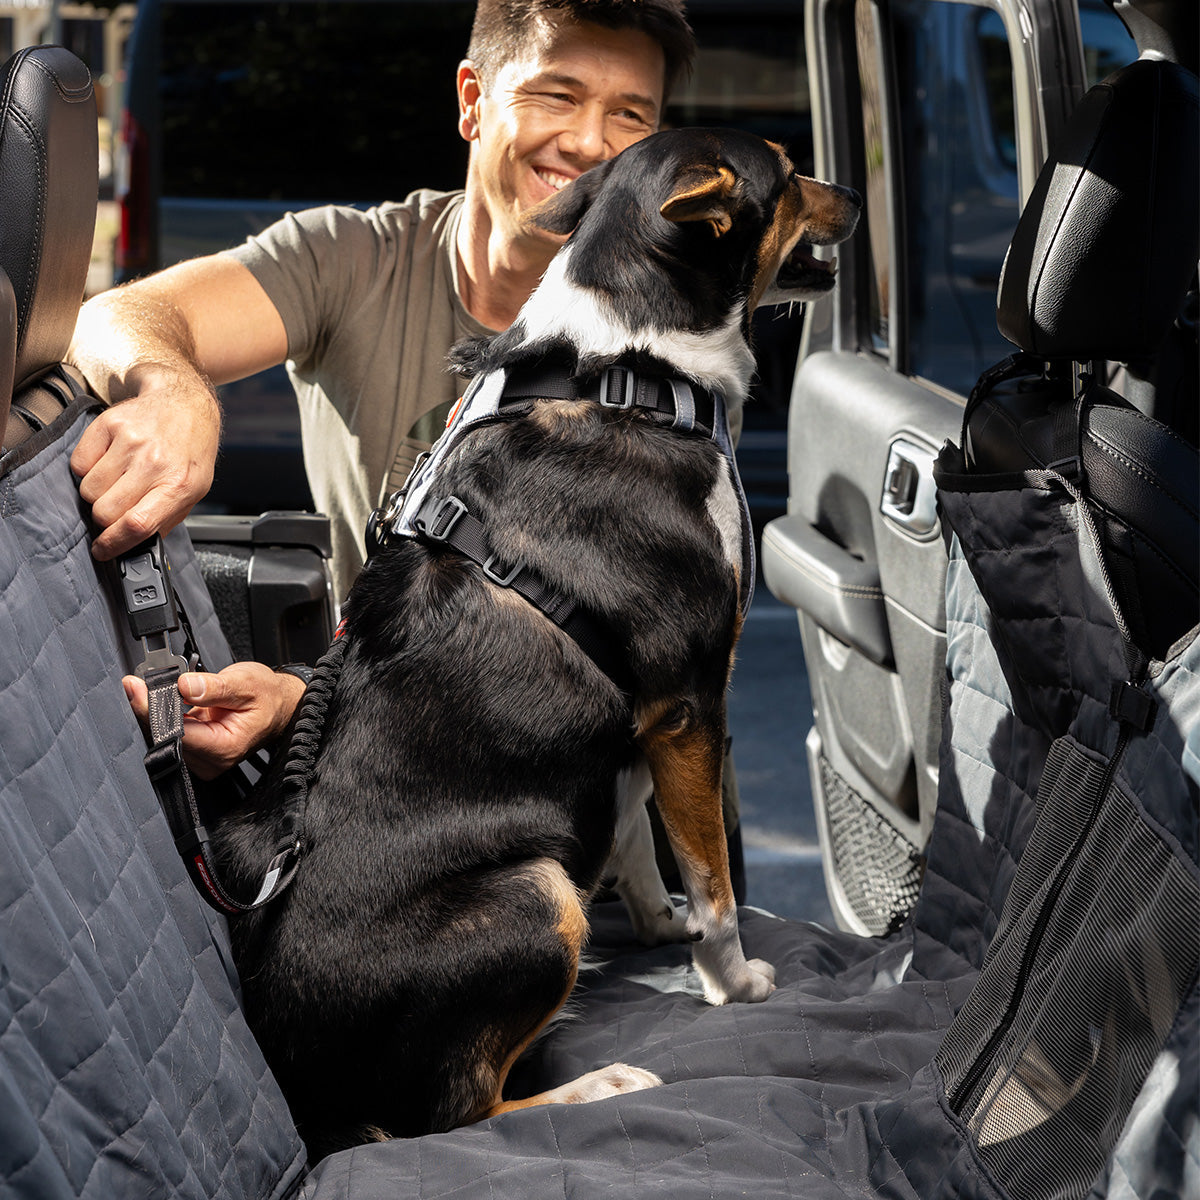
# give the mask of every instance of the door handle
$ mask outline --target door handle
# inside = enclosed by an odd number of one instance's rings
[[[904,438],[898,438],[891,443],[879,509],[883,515],[916,537],[924,539],[932,535],[937,525],[937,505],[936,488],[933,477],[934,452]]]
[[[877,565],[858,559],[816,529],[800,515],[789,514],[767,523],[762,536],[763,575],[769,589],[778,599],[805,613],[835,638],[851,646],[877,664],[891,666],[892,652],[882,588]]]

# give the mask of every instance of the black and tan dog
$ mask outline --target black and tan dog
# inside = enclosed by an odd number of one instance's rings
[[[753,369],[748,318],[757,303],[813,299],[833,288],[833,270],[808,251],[849,237],[859,213],[855,193],[798,176],[780,148],[736,131],[681,130],[655,135],[573,182],[531,215],[545,231],[572,235],[509,332],[457,350],[459,365],[494,399],[488,414],[443,440],[435,471],[417,472],[420,495],[382,515],[383,541],[347,600],[343,669],[333,687],[306,807],[303,860],[280,900],[237,921],[234,938],[248,1016],[314,1154],[373,1137],[446,1129],[531,1103],[584,1101],[658,1083],[650,1073],[616,1063],[538,1097],[504,1100],[508,1069],[572,993],[587,931],[587,902],[605,876],[613,878],[644,941],[690,940],[706,996],[714,1003],[764,1000],[772,989],[773,968],[743,956],[727,863],[720,802],[727,684],[748,583],[747,528],[732,463],[721,447],[725,400],[743,399]],[[278,771],[255,804],[222,824],[219,853],[231,884],[260,879],[282,820]],[[645,806],[652,785],[686,885],[687,912],[675,911],[655,867]]]

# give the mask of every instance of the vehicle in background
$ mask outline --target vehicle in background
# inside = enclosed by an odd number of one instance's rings
[[[792,396],[789,439],[790,512],[767,527],[763,537],[764,571],[774,593],[798,610],[816,724],[807,735],[809,771],[830,901],[840,926],[877,935],[898,927],[916,899],[936,803],[946,652],[945,587],[947,561],[931,472],[943,441],[959,439],[966,398],[982,371],[1014,351],[996,328],[996,291],[1009,240],[1050,145],[1085,88],[1137,56],[1136,45],[1117,15],[1100,0],[1053,0],[1033,6],[1013,0],[810,0],[806,15],[818,176],[856,187],[866,199],[859,235],[839,250],[839,283],[834,302],[807,326]]]
[[[402,198],[415,188],[453,189],[465,179],[467,148],[456,129],[455,68],[466,51],[474,0],[247,0],[142,0],[129,46],[128,86],[118,195],[122,219],[115,261],[117,282],[238,243],[288,211],[333,201],[361,206]],[[738,126],[783,143],[802,172],[812,173],[812,141],[803,25],[794,0],[692,0],[687,10],[702,47],[692,78],[681,86],[667,113],[667,124]],[[227,416],[221,457],[207,506],[214,511],[255,512],[274,507],[312,507],[300,456],[299,428],[293,392],[282,367],[222,389]],[[786,410],[802,325],[801,312],[768,310],[756,321],[759,373],[738,458],[753,508],[760,522],[784,510]]]

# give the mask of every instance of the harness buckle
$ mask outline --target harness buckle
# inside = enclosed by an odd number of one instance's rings
[[[636,400],[637,381],[634,372],[627,367],[614,366],[605,370],[600,380],[599,403],[602,407],[620,410],[628,410],[633,408]],[[615,392],[616,398],[612,398]]]
[[[508,587],[513,581],[523,568],[523,563],[518,561],[512,566],[504,570],[503,574],[493,566],[497,561],[498,556],[493,552],[482,565],[482,570],[485,576],[494,583],[503,587]]]
[[[459,499],[452,495],[444,498],[428,520],[423,521],[423,531],[426,537],[437,542],[444,542],[448,537],[463,514],[467,512],[467,506]]]

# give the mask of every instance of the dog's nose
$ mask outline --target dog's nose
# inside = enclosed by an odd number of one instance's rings
[[[845,193],[848,199],[859,209],[863,208],[863,203],[861,195],[854,188],[842,188],[841,190]]]

